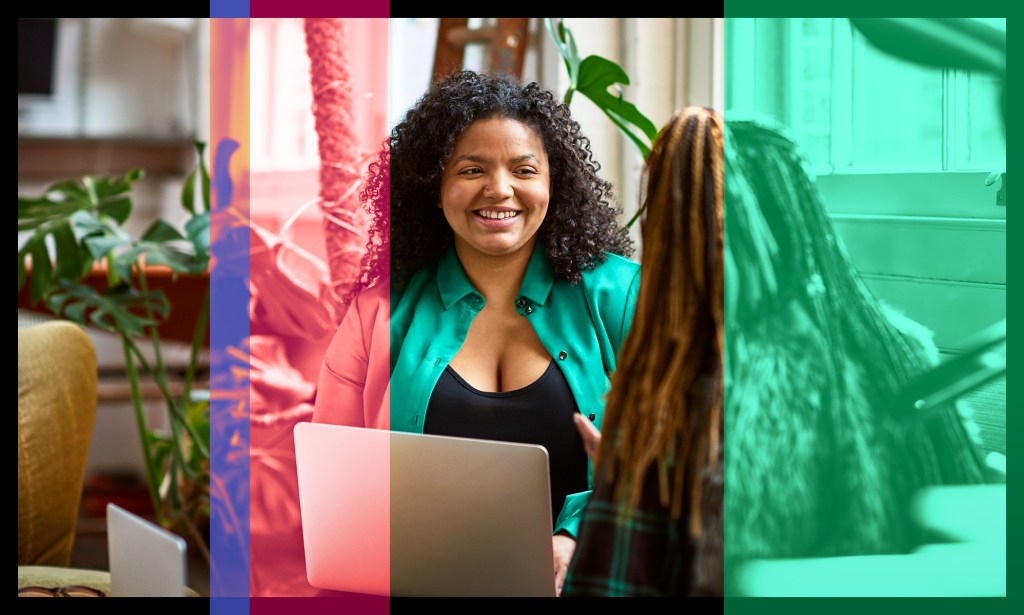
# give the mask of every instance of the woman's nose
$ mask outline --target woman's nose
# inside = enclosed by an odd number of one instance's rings
[[[505,172],[500,171],[491,174],[484,189],[484,196],[492,199],[499,200],[511,198],[513,194],[511,182],[511,177]]]

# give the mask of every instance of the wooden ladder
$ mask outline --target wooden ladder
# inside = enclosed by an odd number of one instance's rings
[[[527,43],[529,18],[498,18],[496,25],[472,29],[468,28],[468,18],[440,18],[433,73],[435,81],[462,68],[465,46],[469,44],[490,44],[490,63],[489,72],[512,74],[521,79]]]

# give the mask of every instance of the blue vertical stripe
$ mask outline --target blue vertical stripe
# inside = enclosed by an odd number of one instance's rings
[[[213,158],[212,187],[215,199],[211,228],[214,266],[211,272],[211,544],[211,597],[249,596],[249,469],[248,448],[249,438],[248,345],[249,329],[248,306],[249,297],[248,286],[249,251],[247,208],[236,206],[233,181],[229,174],[230,158],[238,148],[238,142],[222,138],[215,146]]]
[[[215,18],[250,18],[250,9],[249,0],[210,0],[210,17]]]

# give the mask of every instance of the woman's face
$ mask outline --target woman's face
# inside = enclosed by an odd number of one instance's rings
[[[550,178],[547,154],[542,141],[532,128],[521,122],[503,117],[474,121],[456,140],[452,154],[443,171],[440,190],[440,204],[448,223],[454,231],[456,246],[462,258],[471,254],[491,256],[508,256],[533,249],[537,232],[546,215],[550,192]]]

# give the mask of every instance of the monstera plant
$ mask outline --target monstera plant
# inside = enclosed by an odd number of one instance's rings
[[[654,123],[634,105],[623,98],[622,86],[630,84],[629,76],[621,66],[601,56],[593,55],[580,59],[572,31],[560,20],[545,18],[544,24],[564,61],[568,73],[569,83],[563,101],[567,106],[571,105],[574,94],[578,92],[592,101],[636,148],[646,161],[658,131]],[[641,215],[646,206],[645,201],[626,226],[632,226]]]
[[[18,231],[31,233],[18,252],[18,292],[28,283],[33,304],[44,302],[56,316],[113,333],[120,337],[142,451],[149,494],[157,519],[166,527],[193,538],[202,555],[209,557],[202,529],[209,519],[209,398],[193,390],[200,350],[206,335],[209,309],[209,285],[193,330],[190,357],[180,390],[171,391],[168,367],[164,363],[158,326],[166,320],[172,308],[164,291],[150,288],[149,277],[156,268],[168,268],[174,275],[202,275],[210,265],[210,179],[202,159],[204,144],[196,143],[200,163],[185,179],[180,202],[189,216],[181,229],[158,219],[136,238],[123,229],[133,212],[132,185],[144,175],[138,168],[117,177],[86,177],[54,183],[38,197],[18,197]],[[147,422],[140,385],[143,372],[157,385],[166,406],[168,430],[152,430]],[[85,281],[98,272],[106,279],[99,290]],[[152,353],[143,353],[142,344],[150,344]],[[197,180],[201,197],[196,202]]]

